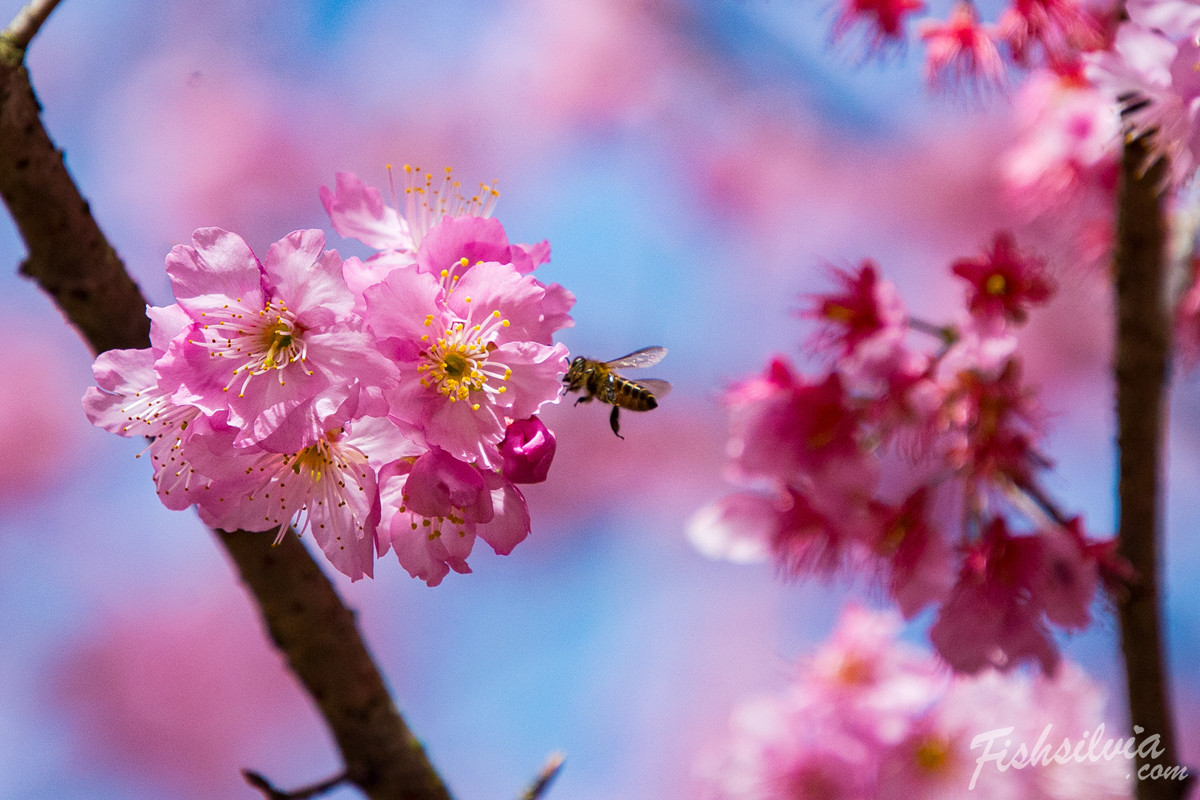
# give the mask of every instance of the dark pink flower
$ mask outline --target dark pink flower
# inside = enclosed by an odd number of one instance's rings
[[[851,407],[838,373],[830,373],[821,383],[809,383],[795,373],[784,358],[776,357],[769,364],[764,374],[735,385],[726,396],[731,409],[732,429],[729,450],[734,470],[742,478],[767,477],[784,483],[795,482],[801,475],[818,473],[833,460],[854,459],[861,455],[857,441],[858,415]]]
[[[998,22],[998,36],[1007,44],[1015,62],[1022,65],[1028,65],[1035,50],[1040,50],[1048,66],[1066,66],[1076,62],[1081,52],[1103,48],[1106,42],[1106,26],[1096,14],[1076,0],[1014,0]]]
[[[866,259],[855,272],[833,268],[833,276],[841,286],[842,294],[812,294],[813,307],[803,315],[818,320],[821,326],[813,342],[818,345],[836,347],[839,356],[847,356],[853,353],[867,340],[881,340],[894,341],[902,337],[906,331],[906,309],[895,285],[879,276],[877,265]]]
[[[499,449],[502,460],[502,475],[514,483],[538,483],[546,480],[556,449],[556,440],[553,433],[536,417],[512,421],[507,428]]]
[[[941,656],[958,672],[973,674],[989,667],[1007,671],[1024,660],[1037,660],[1046,674],[1053,674],[1061,657],[1045,623],[1042,605],[1034,597],[1043,579],[1043,545],[1036,536],[1011,536],[1003,517],[996,517],[988,525],[978,542],[968,548],[958,580],[929,632],[930,639]]]
[[[991,34],[979,23],[977,11],[972,3],[962,0],[954,6],[949,18],[944,22],[926,22],[921,26],[920,37],[926,44],[926,77],[932,85],[943,85],[966,82],[984,85],[1002,85],[1005,77],[1005,66]]]
[[[454,458],[439,448],[433,448],[420,456],[414,461],[407,477],[403,497],[406,507],[414,513],[424,517],[450,517],[458,513],[465,521],[483,523],[491,520],[494,515],[489,488],[479,470]]]
[[[946,454],[949,464],[975,480],[1009,482],[1022,486],[1031,485],[1035,472],[1050,465],[1034,446],[1035,428],[1033,424],[1032,391],[1020,381],[1020,365],[1016,359],[1010,359],[998,376],[992,377],[972,371],[959,372],[956,387],[949,393],[945,411],[953,421],[957,432],[947,440],[952,443]]]
[[[1024,322],[1029,307],[1047,302],[1054,288],[1041,259],[1018,252],[1013,236],[1007,232],[997,232],[991,249],[981,258],[957,260],[952,266],[953,273],[968,282],[968,303],[971,314],[986,317],[1002,317],[1015,322]]]
[[[855,27],[862,27],[866,29],[870,50],[877,50],[888,44],[903,44],[905,37],[903,27],[905,16],[923,10],[926,5],[920,0],[841,0],[841,8],[833,26],[833,38],[837,41]]]
[[[1037,534],[1042,543],[1042,559],[1041,576],[1034,590],[1036,599],[1042,605],[1049,620],[1057,625],[1078,630],[1086,628],[1091,622],[1090,608],[1101,581],[1099,556],[1103,555],[1106,543],[1093,542],[1084,535],[1081,518],[1075,517],[1068,521],[1065,526],[1054,526],[1044,529]]]
[[[955,582],[958,563],[952,543],[933,525],[929,503],[929,486],[923,485],[912,493],[897,508],[880,504],[873,509],[878,520],[878,538],[874,543],[874,554],[883,559],[889,575],[888,584],[889,592],[905,618],[910,619],[926,606],[943,600]]]

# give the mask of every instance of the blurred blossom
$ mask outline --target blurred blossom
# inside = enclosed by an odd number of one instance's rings
[[[305,762],[327,760],[335,770],[335,758],[325,750],[320,726],[277,653],[271,648],[246,598],[235,595],[228,576],[211,576],[213,583],[224,583],[228,592],[205,590],[201,595],[103,612],[83,637],[61,652],[47,684],[47,701],[70,722],[71,740],[91,770],[103,768],[137,776],[160,789],[160,796],[235,797],[249,792],[239,772],[244,767],[271,773],[270,766],[287,764],[289,779],[317,768]]]
[[[1015,95],[1014,104],[1018,120],[1018,139],[1009,147],[1001,162],[1005,196],[1028,224],[1035,223],[1049,232],[1047,246],[1053,250],[1052,261],[1065,267],[1097,272],[1105,267],[1112,247],[1116,187],[1121,137],[1115,101],[1091,86],[1078,70],[1059,72],[1033,71]]]
[[[1187,26],[1173,30],[1145,28],[1135,20],[1121,23],[1111,48],[1088,58],[1088,76],[1107,97],[1125,107],[1125,120],[1137,134],[1146,134],[1151,150],[1150,158],[1166,157],[1170,168],[1170,182],[1176,186],[1184,184],[1200,162],[1200,44]]]
[[[1033,389],[1021,379],[1022,361],[1013,331],[1027,320],[1027,308],[1047,302],[1054,289],[1041,259],[1019,249],[1011,233],[1000,231],[981,257],[954,260],[946,270],[964,283],[965,312],[957,323],[940,325],[908,316],[896,288],[868,261],[856,273],[834,272],[838,290],[812,295],[806,315],[819,327],[808,348],[840,357],[814,376],[803,375],[784,356],[773,357],[762,374],[738,382],[725,395],[730,410],[729,475],[743,489],[696,512],[688,526],[689,539],[707,556],[745,562],[767,555],[788,575],[826,576],[836,571],[880,582],[908,618],[932,603],[940,612],[929,636],[942,657],[959,672],[974,673],[989,665],[1008,670],[1025,660],[1036,660],[1049,675],[1060,662],[1049,624],[1071,629],[1085,627],[1101,580],[1123,574],[1122,562],[1111,548],[1086,536],[1077,519],[1065,520],[1040,489],[1041,475],[1050,465],[1039,449],[1042,432]],[[905,465],[883,459],[891,442],[915,442]],[[1010,536],[1009,516],[1032,523],[1033,533]],[[940,495],[963,498],[953,516],[935,501]],[[908,342],[920,335],[927,346],[919,350]]]
[[[1085,0],[1013,0],[1001,17],[997,27],[1000,38],[1006,43],[1015,63],[1029,67],[1035,54],[1041,57],[1041,63],[1054,68],[1068,67],[1076,62],[1080,53],[1105,47],[1109,17],[1101,9],[1089,6]]]
[[[0,383],[0,447],[8,456],[0,460],[0,511],[33,501],[43,493],[61,486],[84,456],[80,441],[83,430],[76,423],[80,418],[78,406],[71,398],[75,393],[74,378],[67,368],[73,361],[58,337],[34,336],[32,331],[7,320],[0,322],[0,369],[6,377]],[[79,346],[72,340],[70,347]]]
[[[932,85],[944,87],[964,84],[983,87],[991,85],[1002,86],[1005,81],[1005,66],[989,29],[981,25],[974,5],[964,0],[955,4],[948,19],[943,22],[924,22],[919,35],[926,45],[926,77]]]
[[[855,28],[864,29],[869,51],[876,52],[887,46],[903,46],[906,35],[904,28],[905,16],[924,10],[925,4],[920,0],[843,0],[831,33],[836,41]]]
[[[734,715],[728,740],[705,756],[699,767],[712,797],[724,800],[825,800],[829,798],[917,798],[933,800],[967,797],[1056,800],[1130,797],[1129,764],[1122,756],[1107,760],[1008,766],[1009,750],[1003,772],[993,761],[983,761],[978,736],[996,738],[998,729],[1011,745],[1033,748],[1046,728],[1051,753],[1065,737],[1075,743],[1097,729],[1103,738],[1102,693],[1075,665],[1067,665],[1055,680],[1018,673],[952,679],[940,670],[937,660],[898,640],[899,618],[852,608],[844,612],[831,640],[810,660],[803,660],[788,687],[780,694],[748,701]],[[1119,731],[1111,730],[1110,738],[1122,738]]]
[[[108,88],[103,122],[98,126],[100,163],[126,213],[160,233],[154,243],[183,235],[201,224],[242,223],[252,241],[260,236],[276,238],[296,225],[277,230],[300,211],[314,207],[309,165],[312,143],[305,139],[303,128],[289,123],[290,105],[301,100],[260,65],[218,43],[199,41],[195,35],[185,38],[186,46],[175,45],[144,58],[117,84]],[[317,110],[310,90],[306,98],[310,114]],[[225,55],[214,60],[214,51]]]

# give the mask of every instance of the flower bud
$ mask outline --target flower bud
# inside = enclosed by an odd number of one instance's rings
[[[502,472],[505,478],[514,483],[536,483],[545,481],[556,450],[556,440],[553,433],[536,417],[526,419],[513,421],[507,428],[504,440],[500,444],[500,453],[503,459]]]

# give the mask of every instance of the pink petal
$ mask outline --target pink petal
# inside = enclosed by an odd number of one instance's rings
[[[354,173],[340,172],[336,174],[336,193],[323,185],[320,189],[321,201],[330,217],[333,228],[340,236],[354,238],[377,250],[412,250],[412,244],[407,225],[394,208],[386,206],[378,189],[365,185]]]
[[[524,497],[514,484],[491,472],[484,474],[491,487],[491,501],[496,514],[490,523],[476,525],[475,532],[481,538],[499,555],[507,555],[529,534],[531,526],[529,514]]]

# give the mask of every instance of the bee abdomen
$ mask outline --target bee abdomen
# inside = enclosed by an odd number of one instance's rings
[[[630,410],[637,411],[646,411],[656,408],[658,404],[655,397],[650,391],[635,383],[626,382],[618,386],[616,403]]]

